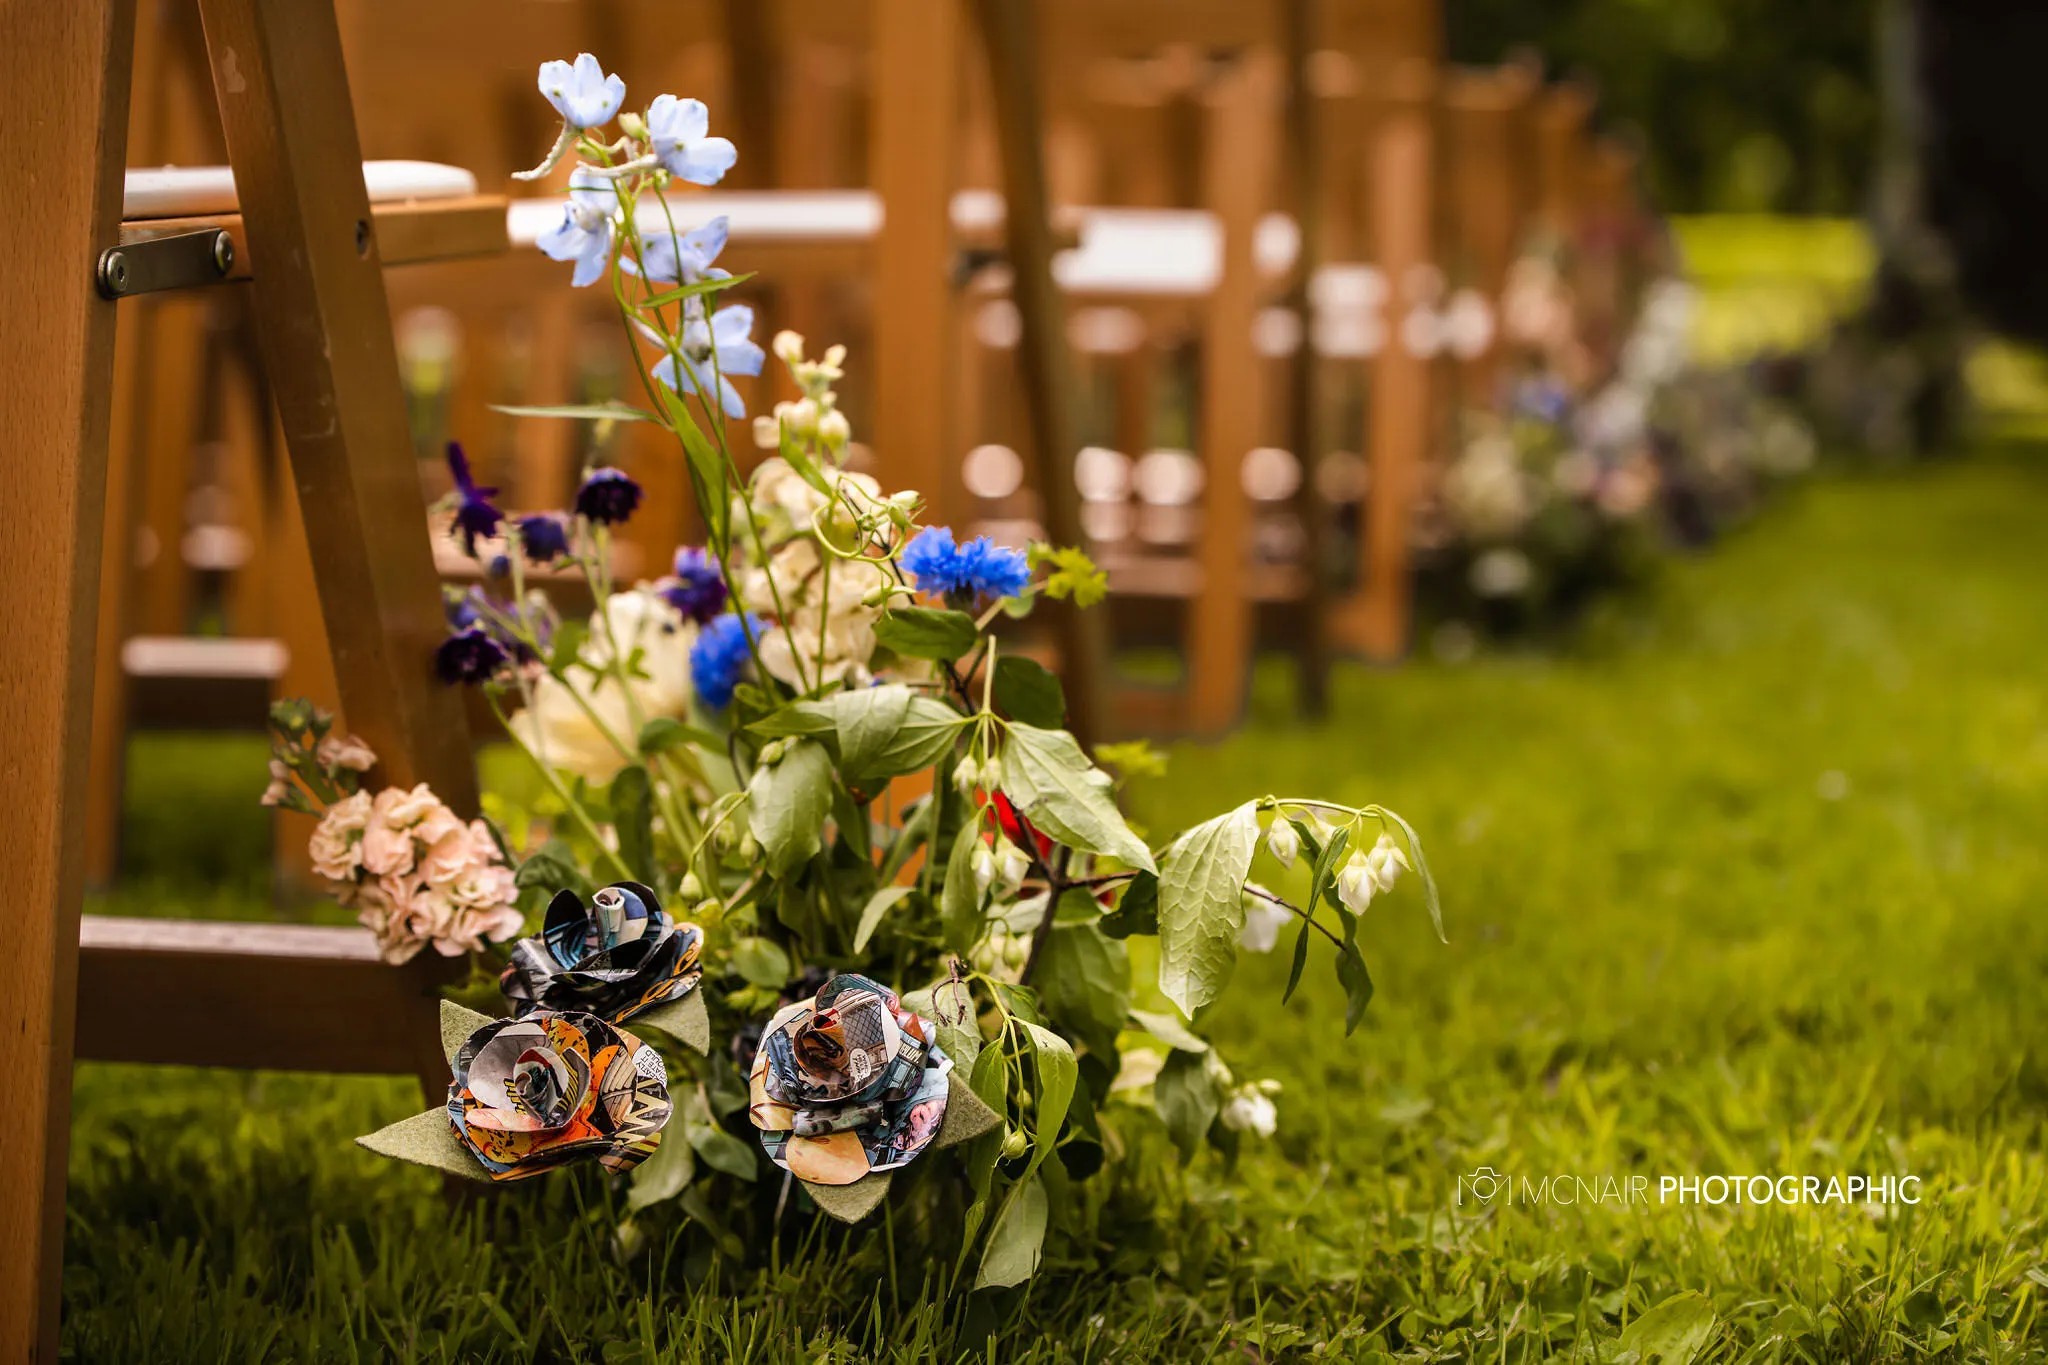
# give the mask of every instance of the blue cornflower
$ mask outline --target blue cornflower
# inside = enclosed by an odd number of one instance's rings
[[[722,408],[730,418],[745,417],[745,405],[731,380],[733,376],[759,376],[765,361],[765,351],[748,336],[755,318],[752,308],[746,305],[732,305],[721,309],[705,321],[699,300],[691,300],[679,346],[687,365],[678,365],[675,355],[667,355],[650,370],[656,379],[681,395],[699,393],[701,387],[716,384]]]
[[[437,649],[435,659],[436,670],[443,682],[452,685],[481,683],[491,678],[508,662],[509,654],[481,625],[472,625],[448,637]]]
[[[658,585],[659,594],[680,613],[702,625],[708,623],[723,610],[728,598],[728,589],[717,560],[701,548],[685,547],[675,553],[673,576]]]
[[[459,443],[450,441],[446,449],[446,457],[458,497],[454,520],[454,531],[467,553],[474,557],[476,539],[494,535],[502,521],[502,513],[489,501],[499,490],[493,487],[479,487],[473,480],[470,465]]]
[[[898,559],[920,592],[945,597],[970,595],[986,598],[1012,597],[1023,591],[1029,580],[1028,562],[1022,552],[995,544],[984,535],[957,546],[950,528],[932,527],[923,530],[904,547]]]
[[[582,129],[598,127],[612,120],[623,103],[626,86],[617,74],[606,74],[597,58],[589,53],[581,53],[573,64],[555,59],[542,63],[538,70],[538,89],[571,128]]]
[[[715,710],[727,706],[750,661],[749,636],[759,636],[764,626],[759,618],[750,614],[743,618],[733,612],[714,619],[701,630],[690,651],[690,666],[693,683],[701,699]]]
[[[1030,573],[1026,557],[1021,551],[996,544],[985,536],[975,538],[959,549],[957,560],[960,575],[966,585],[979,596],[991,599],[1013,597],[1024,591],[1029,581]]]
[[[575,498],[575,512],[595,523],[610,525],[620,524],[629,519],[641,500],[643,491],[631,477],[615,467],[598,467],[587,474]]]
[[[645,122],[652,151],[665,169],[678,178],[699,185],[716,185],[737,160],[736,147],[726,138],[708,136],[709,120],[708,107],[701,101],[662,94],[653,101],[646,114]]]
[[[550,565],[569,554],[568,530],[564,518],[555,512],[526,515],[518,519],[519,540],[528,562],[543,566]]]

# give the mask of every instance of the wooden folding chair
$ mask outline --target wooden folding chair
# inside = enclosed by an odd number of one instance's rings
[[[0,162],[34,206],[0,227],[0,300],[12,386],[2,408],[13,458],[0,490],[0,513],[24,541],[0,588],[14,643],[0,657],[0,765],[15,789],[0,826],[17,868],[14,984],[0,1008],[0,1024],[15,1041],[28,1116],[0,1136],[0,1225],[20,1248],[0,1278],[0,1354],[54,1361],[72,1057],[414,1073],[439,1086],[433,990],[442,963],[388,968],[361,933],[297,927],[79,921],[86,745],[108,453],[115,297],[157,285],[199,284],[246,271],[304,519],[348,724],[379,752],[384,782],[428,782],[458,810],[475,808],[474,773],[458,699],[431,679],[430,652],[443,629],[380,272],[387,245],[502,224],[501,203],[420,215],[371,213],[330,0],[200,0],[240,208],[172,232],[124,229],[120,218],[134,0],[0,8],[0,47],[22,58],[0,101],[0,122],[13,131]]]

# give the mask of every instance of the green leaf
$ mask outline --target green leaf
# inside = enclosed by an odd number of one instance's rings
[[[1111,778],[1090,763],[1072,734],[1013,721],[1002,753],[1005,793],[1032,822],[1056,840],[1080,850],[1115,857],[1128,866],[1150,872],[1157,870],[1149,850],[1129,828],[1113,800]]]
[[[890,609],[875,624],[877,641],[900,655],[949,662],[959,659],[974,649],[979,636],[973,618],[959,611],[908,606]]]
[[[756,1180],[759,1172],[758,1149],[707,1118],[706,1122],[689,1124],[687,1128],[688,1143],[703,1160],[713,1168],[749,1182]]]
[[[1003,655],[997,662],[993,679],[993,691],[995,704],[1012,719],[1045,728],[1057,728],[1064,723],[1066,706],[1060,679],[1034,660],[1018,655]]]
[[[879,888],[864,905],[855,934],[853,949],[856,954],[864,953],[873,934],[888,910],[917,889],[914,885],[893,885]]]
[[[840,1222],[854,1224],[866,1218],[882,1201],[888,1192],[893,1172],[870,1173],[849,1185],[831,1186],[805,1181],[800,1182],[820,1210]]]
[[[652,830],[653,800],[650,777],[645,767],[634,764],[622,768],[612,781],[609,791],[609,799],[621,857],[637,877],[659,885],[661,868],[656,863]]]
[[[810,486],[828,499],[834,499],[839,495],[836,487],[828,481],[800,442],[796,440],[789,426],[778,421],[780,453],[785,461]]]
[[[1206,1040],[1191,1032],[1181,1020],[1172,1014],[1133,1010],[1129,1011],[1129,1019],[1152,1036],[1178,1050],[1194,1053],[1206,1052],[1210,1045]]]
[[[1286,1004],[1299,985],[1307,961],[1312,922],[1305,916],[1300,925],[1293,948],[1288,980],[1283,992],[1282,1003]]]
[[[690,745],[716,752],[723,752],[726,742],[708,731],[686,725],[670,717],[654,717],[642,726],[637,737],[637,746],[641,753],[652,756],[680,746]]]
[[[850,690],[785,707],[748,727],[754,732],[770,736],[799,735],[830,739],[839,754],[841,771],[849,781],[878,781],[931,766],[948,748],[969,719],[937,699],[916,693],[900,683]]]
[[[763,850],[769,872],[782,877],[817,853],[822,845],[823,827],[831,805],[833,775],[830,758],[823,746],[809,740],[798,739],[777,763],[756,769],[748,788],[750,807],[749,828]]]
[[[1915,1292],[1902,1301],[1897,1315],[1911,1327],[1923,1331],[1940,1326],[1947,1318],[1946,1310],[1939,1296],[1931,1291],[1923,1289]]]
[[[989,1234],[974,1288],[1009,1288],[1030,1278],[1038,1268],[1047,1219],[1048,1203],[1042,1182],[1035,1173],[1012,1187]]]
[[[1160,982],[1162,990],[1188,1017],[1217,998],[1235,965],[1239,936],[1244,924],[1243,888],[1257,843],[1258,828],[1256,804],[1249,802],[1185,832],[1163,853],[1159,870]]]
[[[1363,1018],[1374,992],[1374,986],[1363,958],[1356,945],[1347,943],[1338,956],[1336,964],[1337,975],[1346,992],[1346,1009],[1345,1032],[1347,1036],[1353,1033]]]
[[[1183,1160],[1191,1159],[1220,1112],[1221,1100],[1207,1066],[1207,1059],[1200,1054],[1178,1050],[1168,1054],[1154,1083],[1154,1104]]]
[[[1140,873],[1127,884],[1115,909],[1101,918],[1099,925],[1103,932],[1114,938],[1126,938],[1136,935],[1156,935],[1158,931],[1158,877],[1152,873]]]
[[[987,892],[977,889],[971,865],[973,850],[981,842],[979,821],[970,821],[956,836],[948,858],[941,893],[941,917],[943,936],[947,947],[958,953],[967,953],[982,936]]]
[[[464,1042],[479,1029],[493,1021],[493,1017],[444,999],[440,1006],[440,1034],[444,1055],[452,1069],[457,1055]]]
[[[695,1159],[691,1145],[675,1130],[667,1128],[654,1152],[630,1171],[627,1201],[629,1210],[637,1211],[674,1198],[690,1184],[695,1174]]]
[[[560,890],[572,890],[587,902],[595,889],[590,879],[575,862],[568,845],[558,840],[551,839],[521,862],[515,874],[515,886],[521,890],[538,888],[550,897]]]
[[[1103,600],[1108,591],[1107,576],[1084,551],[1074,547],[1060,547],[1038,542],[1029,548],[1029,562],[1033,570],[1049,566],[1051,570],[1044,580],[1041,589],[1046,596],[1056,599],[1071,598],[1077,607],[1087,608]]]
[[[971,1084],[962,1077],[956,1063],[956,1069],[948,1075],[949,1091],[946,1113],[939,1132],[933,1139],[934,1149],[945,1149],[996,1130],[1002,1123],[1001,1116],[977,1094]]]
[[[491,411],[519,417],[553,418],[600,421],[638,421],[651,422],[656,420],[653,415],[642,409],[626,403],[614,401],[606,403],[533,406],[505,405],[490,405]]]
[[[1105,936],[1091,923],[1055,925],[1043,941],[1032,981],[1037,983],[1049,1017],[1096,1056],[1109,1060],[1116,1055],[1116,1038],[1126,1022],[1130,1001],[1130,974],[1127,950],[1122,942]]]
[[[819,702],[802,704],[804,709],[827,710],[834,719],[842,770],[850,777],[864,770],[902,727],[913,693],[903,684],[889,684],[838,693]]]
[[[1403,832],[1413,869],[1424,889],[1426,906],[1436,933],[1441,942],[1448,943],[1443,923],[1438,888],[1427,862],[1419,837],[1407,820],[1394,811],[1376,808],[1386,819],[1391,821]]]
[[[357,1144],[380,1155],[425,1166],[464,1178],[490,1183],[490,1174],[455,1134],[446,1108],[437,1108],[410,1117],[356,1139]]]
[[[629,1032],[639,1032],[643,1027],[658,1030],[701,1055],[708,1055],[710,1047],[710,1020],[701,984],[679,999],[664,1002],[632,1016],[624,1025]]]
[[[1016,1021],[1023,1030],[1034,1053],[1037,1083],[1037,1100],[1034,1124],[1034,1147],[1025,1175],[1033,1173],[1053,1151],[1073,1096],[1078,1077],[1078,1069],[1074,1054],[1066,1040],[1048,1028],[1021,1020]]]
[[[1638,1365],[1687,1365],[1701,1353],[1714,1335],[1716,1315],[1710,1301],[1699,1291],[1684,1291],[1665,1299],[1636,1319],[1621,1334],[1619,1346],[1635,1352]]]
[[[735,971],[750,984],[767,989],[778,989],[792,979],[791,965],[786,951],[772,940],[757,936],[749,936],[739,940],[732,946],[732,964]]]

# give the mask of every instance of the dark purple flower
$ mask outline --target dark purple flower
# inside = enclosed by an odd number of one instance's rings
[[[454,685],[479,683],[489,679],[509,661],[507,651],[480,626],[472,626],[448,637],[437,650],[435,660],[436,671],[444,683]]]
[[[635,481],[621,470],[611,467],[601,467],[589,471],[575,498],[575,511],[595,523],[610,525],[621,524],[629,518],[641,500],[642,490]]]
[[[728,590],[717,560],[701,548],[689,547],[676,551],[673,576],[658,584],[660,595],[681,614],[701,625],[707,624],[722,612],[728,599]]]
[[[544,513],[524,516],[518,519],[519,538],[527,560],[537,565],[549,566],[570,553],[566,522],[559,514]]]
[[[469,463],[459,443],[450,441],[447,446],[447,462],[459,497],[454,517],[454,531],[467,553],[474,557],[476,539],[495,535],[504,516],[489,500],[499,492],[495,487],[479,487],[474,481]]]

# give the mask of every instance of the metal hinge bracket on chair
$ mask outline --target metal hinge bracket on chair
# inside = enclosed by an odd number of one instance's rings
[[[102,296],[114,298],[216,283],[228,277],[235,260],[234,244],[227,230],[208,229],[128,242],[102,251],[97,265],[97,283]]]

